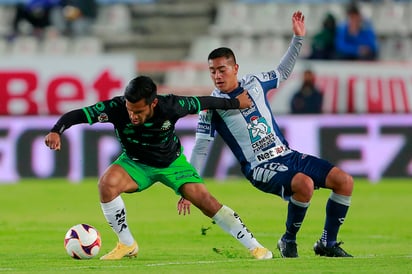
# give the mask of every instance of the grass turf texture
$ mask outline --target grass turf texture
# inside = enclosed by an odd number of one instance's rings
[[[296,259],[281,259],[276,248],[276,242],[284,231],[287,203],[275,196],[262,193],[243,180],[228,180],[225,184],[207,180],[207,186],[213,195],[239,213],[245,223],[263,245],[271,249],[276,257],[272,260],[261,261],[253,260],[243,246],[194,208],[190,216],[178,216],[176,208],[177,196],[168,188],[159,184],[141,193],[123,195],[128,211],[128,223],[140,246],[138,258],[115,261],[99,261],[99,257],[112,249],[116,243],[116,237],[105,221],[100,208],[97,190],[97,180],[93,179],[77,184],[71,184],[64,180],[26,180],[14,185],[0,185],[0,273],[191,273],[411,273],[412,259],[411,213],[412,203],[412,182],[408,180],[385,180],[377,184],[371,184],[364,180],[356,180],[354,195],[348,216],[338,238],[346,243],[342,247],[356,258],[327,258],[315,256],[311,248],[321,234],[324,220],[325,204],[330,191],[322,189],[315,192],[312,202],[298,237],[298,249],[300,257]],[[63,238],[68,228],[77,223],[87,223],[96,227],[102,234],[102,247],[98,257],[88,260],[74,260],[67,255],[63,247]]]

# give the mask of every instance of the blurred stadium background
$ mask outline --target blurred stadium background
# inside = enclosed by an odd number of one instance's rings
[[[270,0],[218,0],[98,0],[98,13],[90,35],[69,37],[59,34],[51,25],[40,39],[32,35],[31,25],[25,24],[19,37],[8,37],[18,0],[0,0],[0,108],[0,183],[17,182],[23,178],[67,177],[73,181],[81,181],[83,177],[98,176],[117,154],[119,149],[110,127],[99,125],[93,128],[81,127],[70,129],[65,136],[66,147],[59,153],[48,152],[42,144],[44,135],[52,126],[60,114],[122,93],[123,86],[136,74],[145,74],[155,78],[161,93],[172,93],[188,95],[207,95],[212,88],[207,69],[207,55],[214,47],[227,46],[234,48],[240,67],[240,74],[273,69],[285,51],[291,37],[290,16],[294,10],[303,10],[307,24],[307,38],[300,58],[290,79],[270,95],[270,102],[293,148],[329,159],[344,168],[354,176],[366,177],[377,183],[382,177],[410,177],[412,173],[411,149],[412,55],[412,1],[358,1],[362,13],[372,21],[379,40],[380,52],[378,60],[369,62],[327,61],[308,60],[311,39],[320,28],[325,15],[330,11],[340,22],[345,16],[345,7],[349,1],[296,0],[292,1]],[[289,115],[289,102],[293,92],[300,84],[300,72],[309,66],[317,75],[316,80],[324,95],[323,115]],[[222,179],[240,174],[233,157],[221,143],[216,142],[214,160],[208,168],[207,176]],[[196,117],[188,117],[178,127],[189,156],[193,142]]]

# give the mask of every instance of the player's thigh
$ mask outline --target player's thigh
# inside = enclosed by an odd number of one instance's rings
[[[121,194],[125,192],[135,192],[138,186],[133,181],[126,171],[119,165],[113,164],[108,168],[100,178],[98,184],[99,193],[101,202],[106,203],[111,201],[117,197]]]
[[[195,168],[188,162],[184,154],[181,154],[169,167],[160,169],[157,170],[157,179],[164,184],[169,187],[173,189],[177,195],[182,195],[181,191],[181,187],[185,184],[190,183],[199,184],[203,184],[203,179],[199,175]]]
[[[154,182],[152,174],[152,169],[147,166],[141,164],[132,160],[123,153],[119,158],[114,161],[109,170],[117,171],[121,182],[123,192],[129,192],[142,191],[150,187]]]

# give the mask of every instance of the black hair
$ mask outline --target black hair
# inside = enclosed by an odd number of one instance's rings
[[[232,58],[235,64],[236,64],[236,59],[234,53],[230,48],[224,47],[219,47],[221,48],[214,49],[208,56],[208,60],[216,59],[217,58],[224,57],[228,59]]]
[[[347,6],[346,11],[347,15],[355,14],[356,15],[360,15],[361,13],[361,12],[357,4],[355,3],[357,2],[352,2]]]
[[[157,88],[155,84],[151,78],[147,76],[138,76],[131,80],[128,84],[125,89],[124,95],[127,100],[132,103],[137,103],[135,102],[142,100],[140,99],[145,99],[146,104],[151,104],[157,95]]]

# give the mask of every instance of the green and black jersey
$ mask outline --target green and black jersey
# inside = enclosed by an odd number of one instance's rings
[[[51,131],[61,134],[67,129],[73,125],[83,123],[93,124],[98,122],[105,123],[112,123],[119,141],[123,150],[132,160],[155,167],[167,167],[181,154],[181,146],[180,141],[175,132],[175,125],[178,119],[190,114],[195,114],[204,109],[235,109],[239,108],[239,101],[236,99],[225,99],[208,96],[195,97],[189,96],[179,96],[171,95],[158,95],[158,103],[154,109],[154,115],[142,125],[133,125],[130,120],[125,104],[126,102],[124,96],[115,97],[109,100],[99,102],[93,105],[80,109],[71,111],[63,115],[58,121]]]

